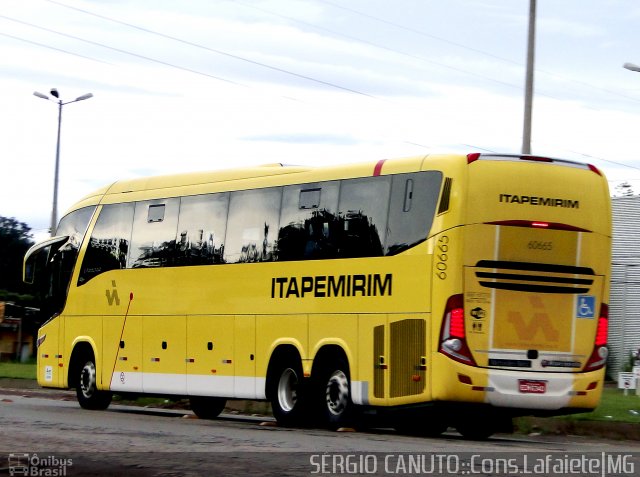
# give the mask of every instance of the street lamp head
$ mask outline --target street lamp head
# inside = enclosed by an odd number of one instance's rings
[[[57,89],[56,88],[52,88],[50,92],[51,95],[56,98],[59,98],[59,94]]]
[[[88,93],[86,94],[85,94],[76,98],[75,101],[80,101],[88,99],[93,97],[93,95],[92,93]]]
[[[623,64],[623,67],[628,70],[636,72],[640,72],[640,66],[637,65],[632,63],[631,63],[628,62]]]
[[[49,100],[50,98],[44,94],[36,91],[32,94],[34,94],[34,96],[44,99]]]

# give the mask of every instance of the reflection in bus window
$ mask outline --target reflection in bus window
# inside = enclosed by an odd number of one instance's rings
[[[69,237],[68,243],[77,250],[81,243],[90,220],[96,207],[94,206],[88,206],[75,211],[67,215],[61,219],[56,230],[56,235]]]
[[[102,209],[93,230],[80,272],[78,285],[82,285],[95,276],[110,270],[125,268],[131,238],[134,204],[129,202],[121,204],[105,205]]]
[[[140,202],[136,203],[135,210],[129,260],[127,266],[129,268],[142,268],[172,266],[175,262],[175,251],[178,216],[179,199],[174,198]]]
[[[281,203],[282,187],[231,192],[229,208],[229,215],[224,255],[226,263],[240,263],[270,261],[275,260],[275,252]]]
[[[76,262],[80,246],[90,220],[95,210],[95,206],[90,206],[75,211],[62,218],[57,228],[56,233],[61,236],[68,236],[67,240],[59,249],[52,247],[47,267],[48,275],[48,289],[45,294],[48,298],[49,306],[49,316],[62,311],[65,303],[68,289]]]
[[[277,244],[279,261],[320,259],[335,258],[338,251],[332,237],[336,236],[336,226],[337,210],[340,181],[335,181],[320,183],[288,186],[284,188],[280,223],[281,227],[279,231]]]
[[[176,258],[176,265],[194,265],[217,264],[223,262],[224,245],[229,197],[229,193],[213,194],[183,197],[180,204]]]
[[[346,180],[342,181],[340,193],[339,216],[342,230],[338,245],[338,254],[340,258],[382,256],[383,252],[383,247],[388,211],[388,202],[391,183],[391,176],[382,176],[367,178]]]
[[[431,228],[442,180],[442,173],[438,171],[429,171],[409,174],[401,174],[393,176],[390,204],[390,208],[385,249],[385,255],[393,255],[409,248],[426,239]]]

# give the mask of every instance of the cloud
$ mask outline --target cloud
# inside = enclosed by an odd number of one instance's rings
[[[316,134],[308,133],[310,134],[282,134],[262,135],[248,136],[240,137],[240,140],[266,142],[274,142],[294,144],[327,144],[344,146],[345,145],[355,145],[361,142],[352,136],[344,135]]]

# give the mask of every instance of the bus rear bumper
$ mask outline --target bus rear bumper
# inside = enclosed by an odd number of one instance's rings
[[[449,372],[440,374],[440,379],[433,381],[433,397],[434,401],[487,404],[495,408],[530,410],[532,414],[563,414],[566,412],[587,411],[596,408],[601,397],[604,374],[604,369],[590,372],[567,373],[531,372],[519,370],[491,369],[474,367],[450,361],[447,363],[438,363],[449,368]]]
[[[534,372],[526,373],[503,370],[488,370],[488,383],[485,402],[496,407],[519,408],[550,411],[568,408],[581,408],[594,409],[599,402],[602,390],[602,372],[598,371],[586,373],[546,373]]]

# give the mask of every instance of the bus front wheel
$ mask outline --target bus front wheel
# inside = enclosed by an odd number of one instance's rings
[[[112,393],[107,391],[101,391],[97,389],[97,377],[96,368],[93,357],[85,359],[79,374],[76,389],[77,400],[82,408],[90,410],[103,410],[107,408],[111,402],[112,397]]]

